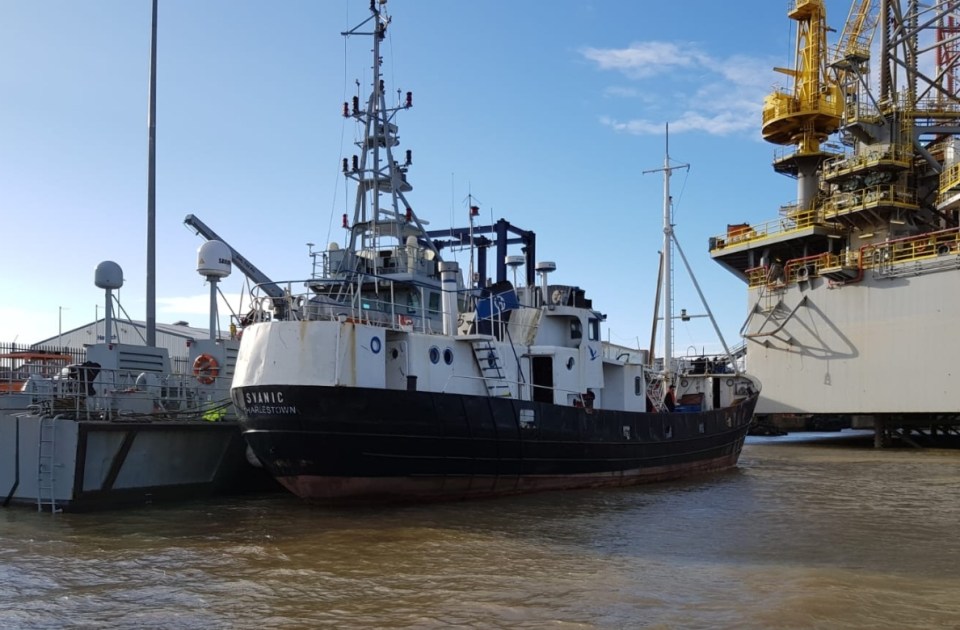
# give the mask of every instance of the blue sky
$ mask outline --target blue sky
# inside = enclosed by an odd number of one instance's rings
[[[401,148],[413,150],[411,205],[432,229],[466,224],[465,197],[475,195],[484,220],[503,218],[537,233],[538,258],[558,263],[553,282],[580,285],[608,317],[603,335],[621,343],[648,345],[661,234],[662,178],[644,171],[662,167],[665,123],[671,124],[671,156],[692,166],[671,180],[678,236],[728,340],[734,343],[747,311],[746,286],[708,257],[708,236],[722,233],[728,223],[766,221],[796,197],[794,182],[769,167],[776,147],[761,141],[759,126],[763,96],[785,80],[771,68],[793,64],[793,34],[785,3],[750,0],[735,3],[689,2],[390,0],[386,9],[394,17],[383,49],[388,90],[414,91],[414,108],[399,117]],[[367,0],[160,0],[157,137],[157,320],[205,326],[208,289],[194,269],[201,240],[181,223],[193,212],[275,280],[302,280],[311,272],[306,243],[344,242],[339,216],[353,208],[339,169],[341,157],[353,155],[354,128],[339,113],[360,79],[364,98],[369,90],[369,38],[339,36],[367,16]],[[0,0],[0,216],[5,264],[0,272],[0,340],[27,343],[54,335],[91,321],[104,296],[93,284],[94,269],[101,260],[114,260],[125,270],[121,301],[132,318],[145,318],[147,123],[150,0]],[[675,325],[675,348],[717,346],[705,318]],[[704,312],[678,261],[675,309]],[[828,22],[839,30],[847,13],[844,3],[827,2]],[[221,286],[235,303],[245,283],[237,270]]]

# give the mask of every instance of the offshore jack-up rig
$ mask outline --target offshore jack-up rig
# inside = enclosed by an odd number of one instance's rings
[[[796,66],[778,70],[792,79],[792,89],[778,89],[764,100],[761,135],[778,147],[773,169],[797,180],[797,201],[781,207],[777,218],[761,224],[729,224],[725,233],[710,238],[710,256],[748,284],[748,313],[741,332],[747,342],[748,366],[765,385],[757,409],[758,419],[783,424],[801,417],[813,428],[835,422],[838,426],[874,427],[877,447],[896,442],[912,444],[960,438],[960,98],[960,1],[854,0],[835,46],[828,46],[826,10],[822,0],[795,0],[787,15],[797,23]]]

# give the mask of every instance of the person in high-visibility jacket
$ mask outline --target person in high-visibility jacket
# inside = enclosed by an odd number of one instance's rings
[[[226,408],[222,405],[211,408],[202,414],[202,419],[211,422],[222,421],[226,414]]]

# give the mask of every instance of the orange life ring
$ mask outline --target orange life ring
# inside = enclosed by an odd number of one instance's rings
[[[209,385],[214,383],[219,373],[219,366],[217,361],[211,354],[201,354],[195,360],[193,364],[193,374],[200,383]]]

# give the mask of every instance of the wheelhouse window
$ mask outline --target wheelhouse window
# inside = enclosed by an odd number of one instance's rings
[[[588,339],[591,341],[598,341],[600,338],[600,320],[595,318],[590,318],[588,321]]]
[[[414,292],[412,292],[407,294],[407,313],[417,313],[420,308],[420,295]]]
[[[570,339],[581,339],[583,335],[582,326],[582,322],[578,319],[572,319],[570,323]]]

